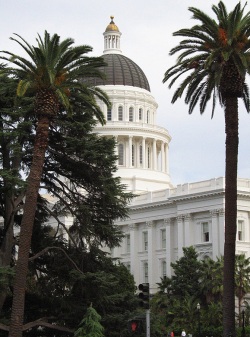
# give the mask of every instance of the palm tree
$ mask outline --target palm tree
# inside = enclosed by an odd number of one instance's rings
[[[7,67],[2,70],[20,80],[17,89],[17,95],[22,96],[26,94],[34,94],[34,114],[37,119],[37,124],[33,152],[33,158],[29,174],[27,180],[27,186],[20,233],[18,259],[16,267],[16,274],[14,287],[11,322],[10,327],[9,336],[14,337],[21,337],[24,312],[24,305],[26,278],[28,270],[28,262],[30,245],[38,195],[48,141],[50,125],[60,110],[63,109],[69,112],[72,110],[73,102],[76,98],[83,100],[88,109],[90,109],[100,122],[104,124],[104,117],[102,112],[96,102],[95,98],[96,96],[103,100],[106,104],[109,104],[108,98],[100,89],[90,87],[82,80],[87,77],[102,77],[102,73],[97,69],[105,64],[102,58],[87,57],[85,54],[93,49],[89,46],[85,45],[77,46],[72,46],[75,40],[68,38],[60,42],[60,37],[55,33],[52,37],[46,30],[43,40],[39,34],[37,39],[36,39],[38,46],[32,46],[17,34],[11,39],[19,44],[27,54],[27,59],[23,57],[7,51],[1,51],[5,54],[0,58],[9,61],[14,67]]]
[[[205,296],[207,305],[208,305],[213,302],[220,302],[222,299],[222,293],[223,265],[224,265],[222,256],[215,261],[209,258],[201,261],[202,263],[201,268],[201,272],[202,270],[200,281],[203,295]]]
[[[174,36],[180,36],[185,38],[179,44],[170,51],[170,55],[180,52],[176,64],[165,72],[163,83],[170,79],[169,88],[182,76],[186,75],[172,97],[172,104],[185,93],[185,101],[189,106],[189,113],[191,113],[199,101],[200,113],[203,113],[210,98],[212,98],[212,118],[217,97],[224,109],[225,119],[226,145],[225,194],[225,233],[224,256],[223,299],[223,327],[225,336],[235,335],[234,285],[236,225],[237,211],[237,173],[238,151],[238,97],[242,98],[248,113],[250,108],[248,87],[245,82],[245,77],[250,69],[250,55],[249,51],[250,43],[250,13],[248,12],[244,15],[245,6],[241,7],[239,2],[232,11],[228,13],[224,3],[220,1],[217,7],[213,4],[212,8],[217,20],[213,19],[197,8],[190,7],[189,11],[193,14],[193,19],[198,20],[198,24],[189,29],[182,29],[174,33]]]
[[[241,314],[242,310],[241,310],[244,297],[250,290],[250,258],[245,258],[247,257],[243,254],[239,254],[241,255],[236,255],[235,272],[235,288],[236,286],[235,292],[238,299],[239,325],[240,327],[241,325]]]

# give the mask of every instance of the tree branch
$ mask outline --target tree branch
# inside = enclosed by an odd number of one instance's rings
[[[29,258],[29,261],[33,261],[34,260],[40,256],[53,249],[62,251],[70,262],[74,265],[75,269],[81,273],[82,274],[84,274],[78,267],[75,263],[68,255],[65,251],[65,250],[60,247],[57,247],[53,246],[51,247],[47,247],[41,251],[39,252],[35,255]]]
[[[61,331],[68,332],[73,334],[74,332],[75,331],[66,327],[47,322],[48,319],[46,318],[41,318],[23,325],[22,330],[23,331],[25,331],[34,327],[39,326],[47,327],[56,330]],[[4,324],[0,323],[0,330],[9,331],[9,326],[8,326]]]

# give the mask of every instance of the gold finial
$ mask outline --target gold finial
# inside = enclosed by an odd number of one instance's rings
[[[114,20],[113,22],[114,16],[112,15],[110,16],[111,20],[110,24],[107,26],[106,31],[119,31],[118,27],[115,25]]]

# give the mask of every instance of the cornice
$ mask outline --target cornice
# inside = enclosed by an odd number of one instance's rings
[[[134,132],[139,132],[147,134],[158,135],[164,136],[164,138],[172,139],[171,138],[169,134],[168,130],[164,128],[156,126],[152,124],[152,127],[144,126],[149,124],[145,124],[142,126],[136,125],[134,124],[133,126],[133,122],[127,122],[130,123],[126,125],[122,124],[124,125],[118,124],[120,123],[110,125],[108,122],[105,126],[96,126],[94,129],[95,133],[96,132],[100,131],[104,136],[106,132],[112,134],[110,135],[114,135],[113,132],[115,131],[120,132],[124,132],[124,136],[128,136],[131,132],[134,136]]]
[[[170,206],[175,204],[179,202],[194,200],[211,198],[212,197],[224,196],[225,194],[225,190],[223,189],[219,189],[221,190],[216,190],[202,193],[174,196],[170,196],[168,199],[164,200],[147,202],[143,204],[133,205],[130,206],[130,210],[133,211],[141,210],[145,209],[156,208],[164,206]],[[239,198],[250,200],[250,193],[246,193],[241,192],[237,193],[238,198],[241,197]]]
[[[221,191],[216,191],[205,193],[194,194],[192,195],[188,194],[184,196],[172,196],[165,200],[161,200],[156,202],[153,201],[138,205],[132,205],[129,207],[131,211],[135,211],[145,209],[162,207],[163,206],[170,206],[175,204],[178,202],[183,201],[187,201],[197,199],[205,199],[211,197],[218,196],[222,196],[225,194],[224,190],[219,190]]]

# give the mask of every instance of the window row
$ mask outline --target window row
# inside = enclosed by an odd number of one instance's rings
[[[211,222],[207,221],[205,221],[200,223],[200,231],[201,235],[200,236],[200,242],[206,243],[211,242]],[[147,252],[149,248],[149,241],[148,232],[149,231],[145,230],[140,233],[140,241],[139,246],[141,251]],[[244,220],[238,220],[237,225],[237,240],[240,241],[245,241],[246,239],[246,233],[245,224]],[[162,249],[166,249],[167,247],[167,243],[166,230],[165,228],[161,228],[158,233],[159,237],[159,239],[158,244],[159,244],[158,248]],[[124,247],[124,251],[129,254],[131,251],[131,245],[130,234],[126,234],[125,236]]]
[[[205,222],[201,222],[201,242],[210,242],[211,240],[211,223],[207,221]],[[245,225],[244,220],[238,220],[237,223],[237,233],[236,240],[239,241],[244,241],[246,240],[245,235]]]
[[[148,239],[148,231],[143,231],[142,234],[141,239],[142,237],[142,251],[148,251],[149,246]],[[160,248],[162,249],[166,249],[166,229],[161,229],[160,232]],[[130,234],[126,234],[125,237],[125,253],[130,253],[131,249],[131,247]]]
[[[129,106],[129,114],[128,119],[130,122],[139,121],[146,121],[144,122],[149,123],[151,122],[150,117],[150,112],[151,111],[147,110],[146,115],[144,120],[143,111],[142,107],[138,109],[138,114],[136,119],[136,117],[134,109],[135,108],[131,106],[130,108]],[[123,121],[125,120],[124,115],[124,110],[123,106],[120,105],[118,108],[118,121]],[[113,112],[111,108],[110,107],[107,111],[107,121],[112,121],[113,119]]]
[[[142,264],[142,274],[143,282],[148,283],[149,281],[149,270],[148,263],[147,261],[143,261]],[[160,277],[164,279],[167,275],[167,264],[165,259],[162,259],[158,262],[160,262]],[[131,272],[131,265],[129,262],[125,262],[124,264],[129,271]]]

